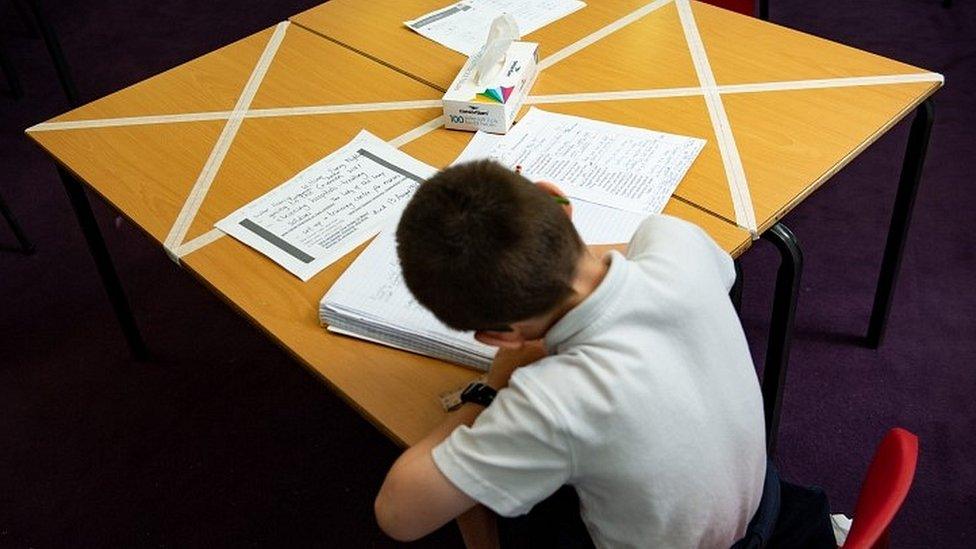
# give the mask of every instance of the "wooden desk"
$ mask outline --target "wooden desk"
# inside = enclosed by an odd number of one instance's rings
[[[699,2],[691,2],[691,10],[732,131],[754,208],[757,232],[761,234],[941,86],[941,78],[925,70]],[[700,86],[676,4],[672,2],[544,71],[533,90],[533,95],[689,88]],[[702,93],[684,97],[652,99],[629,108],[655,120],[663,130],[705,137],[710,142],[694,169],[677,190],[677,195],[735,222],[736,218],[715,133]],[[928,81],[867,84],[871,77],[894,75],[931,76]],[[620,108],[614,120],[625,124],[626,111]],[[852,85],[852,78],[866,78],[863,85]],[[772,91],[762,91],[762,83],[771,83]],[[801,89],[816,84],[824,87]]]
[[[338,148],[363,128],[390,140],[439,116],[440,107],[329,114],[279,115],[265,109],[437,99],[441,93],[294,25],[289,26],[246,115],[184,238],[171,249],[183,265],[312,370],[393,439],[405,445],[421,438],[444,417],[435,395],[469,381],[476,373],[461,367],[326,332],[318,323],[318,302],[356,255],[355,251],[305,284],[260,254],[230,238],[208,239],[214,222],[288,179],[301,169]],[[159,242],[164,243],[252,71],[274,32],[271,28],[61,116],[28,132],[53,158]],[[730,253],[739,254],[751,243],[747,232],[688,204],[673,199],[665,211],[700,224]],[[437,167],[451,162],[472,134],[438,129],[405,145],[405,151]],[[193,252],[178,245],[202,239],[206,242]],[[157,115],[182,115],[182,121],[138,117]],[[63,128],[63,123],[87,126]]]
[[[621,1],[590,2],[586,7],[524,38],[539,42],[541,60],[644,6],[661,3],[659,7],[542,71],[532,93],[538,101],[555,94],[596,94],[625,91],[667,90],[680,96],[636,101],[586,97],[573,104],[539,106],[584,116],[706,138],[708,146],[676,193],[680,197],[761,234],[881,135],[938,89],[942,80],[855,85],[835,79],[899,75],[931,75],[928,71],[700,2],[691,2],[691,10],[724,104],[742,163],[755,212],[756,227],[749,227],[736,217],[717,140],[675,2]],[[444,90],[450,84],[465,58],[407,29],[402,22],[448,4],[443,0],[381,0],[364,4],[355,0],[333,0],[291,17],[291,21]],[[786,82],[834,79],[819,88],[801,89],[809,84],[782,85]],[[779,83],[780,91],[757,91],[745,84]]]
[[[868,344],[877,347],[882,338],[932,122],[931,104],[925,101],[943,84],[941,75],[713,6],[688,0],[614,1],[596,2],[524,38],[540,43],[540,75],[527,102],[554,111],[705,138],[708,144],[674,194],[677,200],[700,207],[775,244],[781,256],[765,371],[781,383],[786,367],[803,256],[796,238],[779,220],[913,109],[919,109],[908,147],[868,329]],[[464,58],[406,28],[402,22],[447,4],[436,0],[381,1],[365,4],[350,0],[333,0],[292,17],[294,22],[414,77],[444,88],[452,81]],[[773,451],[779,405],[767,402],[767,426]],[[780,391],[764,383],[767,398]]]

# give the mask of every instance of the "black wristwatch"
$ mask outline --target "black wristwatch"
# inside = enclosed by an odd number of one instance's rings
[[[465,388],[460,397],[461,403],[473,403],[478,404],[484,407],[488,407],[493,401],[497,393],[497,391],[484,383],[478,382],[473,382]]]

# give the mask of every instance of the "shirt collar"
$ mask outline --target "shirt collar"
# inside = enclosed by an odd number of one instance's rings
[[[555,354],[559,352],[560,347],[564,348],[572,344],[574,338],[604,315],[616,299],[624,285],[624,280],[627,274],[627,259],[617,251],[612,251],[608,254],[610,262],[608,270],[603,279],[594,291],[581,302],[568,312],[548,330],[544,338],[545,344],[550,354]]]

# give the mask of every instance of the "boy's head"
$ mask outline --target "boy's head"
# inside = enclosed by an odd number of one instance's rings
[[[406,284],[417,300],[446,324],[456,329],[484,332],[505,332],[516,322],[528,320],[553,311],[573,293],[572,285],[578,261],[585,248],[564,208],[552,198],[552,194],[493,161],[478,161],[446,168],[421,185],[404,211],[397,229],[397,250]]]

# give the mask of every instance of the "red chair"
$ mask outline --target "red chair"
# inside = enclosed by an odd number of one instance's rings
[[[752,16],[756,16],[756,0],[702,0],[706,3],[720,7],[746,15]],[[761,19],[768,20],[768,0],[759,0],[759,16]]]
[[[918,453],[918,437],[903,428],[893,428],[886,435],[880,444],[870,465],[860,491],[852,525],[843,549],[883,549],[889,546],[888,532],[889,526],[905,499],[911,486],[916,468]]]

